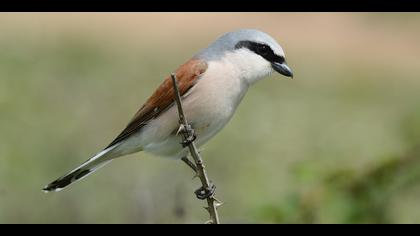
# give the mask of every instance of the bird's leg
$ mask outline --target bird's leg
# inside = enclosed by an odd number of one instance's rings
[[[194,133],[194,129],[189,125],[180,124],[180,126],[176,134],[177,135],[182,132],[184,133],[184,139],[181,143],[184,148],[190,145],[196,139],[196,135]],[[201,200],[204,200],[208,198],[213,198],[215,193],[216,187],[213,183],[210,182],[208,186],[203,186],[198,189],[194,192],[197,198]],[[203,169],[203,164],[201,163],[194,164],[186,157],[182,157],[181,160],[194,170],[196,174],[195,177],[199,177],[199,171]]]
[[[214,197],[215,189],[216,191],[216,186],[212,183],[209,184],[211,185],[207,188],[203,186],[198,189],[194,192],[199,200],[204,200],[210,197]],[[180,159],[191,168],[195,173],[194,179],[196,177],[198,177],[198,169],[196,165],[191,161],[189,160],[187,156],[185,156]]]
[[[197,198],[201,200],[204,200],[208,198],[213,198],[215,193],[216,187],[213,183],[210,182],[210,184],[207,188],[203,186],[198,189],[193,193],[195,193]]]
[[[176,131],[177,136],[180,132],[182,132],[187,135],[181,143],[183,147],[184,148],[188,146],[197,138],[194,132],[194,130],[190,125],[186,125],[180,124],[180,126],[177,132]]]
[[[180,159],[186,164],[193,170],[196,175],[197,175],[197,170],[198,172],[197,168],[193,162],[189,160],[187,156],[185,156]]]

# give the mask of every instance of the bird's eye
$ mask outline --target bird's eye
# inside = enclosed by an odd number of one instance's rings
[[[266,45],[259,45],[258,44],[257,49],[258,54],[263,55],[268,55],[270,51],[270,48]]]

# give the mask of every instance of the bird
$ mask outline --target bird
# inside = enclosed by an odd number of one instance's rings
[[[293,78],[293,72],[287,64],[284,51],[278,42],[271,36],[266,33],[256,29],[240,29],[222,34],[206,48],[200,51],[175,70],[176,78],[183,104],[184,113],[194,131],[195,144],[200,147],[216,135],[230,121],[236,110],[249,88],[257,82],[276,72],[286,77]],[[175,100],[175,93],[170,75],[168,76],[140,108],[119,135],[107,146],[101,151],[68,173],[47,185],[42,189],[46,192],[52,192],[59,191],[72,184],[84,178],[117,158],[142,151],[164,157],[184,160],[189,151],[186,145],[180,145],[179,129],[180,125]]]

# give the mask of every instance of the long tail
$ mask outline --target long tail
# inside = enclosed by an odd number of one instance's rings
[[[61,177],[44,187],[43,190],[46,192],[59,191],[63,189],[69,185],[78,181],[86,177],[100,168],[112,161],[113,158],[112,151],[117,145],[115,145],[104,150],[88,160],[78,167],[67,174]]]

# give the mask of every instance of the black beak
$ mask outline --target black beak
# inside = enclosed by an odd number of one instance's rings
[[[290,69],[286,63],[282,63],[274,62],[271,64],[274,70],[283,75],[289,77],[293,78],[293,73],[291,69]]]

